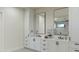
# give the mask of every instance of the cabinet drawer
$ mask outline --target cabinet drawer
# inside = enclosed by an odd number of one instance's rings
[[[71,48],[74,48],[79,49],[79,46],[71,46]]]
[[[42,42],[46,42],[48,40],[44,39],[41,39]]]
[[[42,53],[43,52],[47,52],[47,48],[41,48]]]
[[[24,47],[27,47],[29,45],[25,44],[24,43]]]
[[[46,52],[47,50],[47,45],[48,44],[45,43],[41,44],[41,50],[42,52]]]
[[[43,46],[47,46],[47,40],[45,39],[41,39],[40,45],[43,47]]]
[[[41,48],[47,48],[47,45],[45,44],[41,44]]]
[[[30,47],[30,43],[28,39],[25,39],[24,43],[24,47],[30,48],[28,47]]]
[[[24,43],[27,43],[28,41],[29,40],[25,40]]]
[[[73,42],[70,44],[71,49],[72,48],[74,48],[79,49],[79,43]]]
[[[30,48],[29,44],[24,44],[24,47]]]
[[[79,48],[72,48],[71,46],[70,51],[71,52],[79,52]]]
[[[47,40],[41,40],[41,44],[46,44],[47,42]]]

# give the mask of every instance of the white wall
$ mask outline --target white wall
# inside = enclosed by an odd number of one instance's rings
[[[34,9],[30,8],[25,8],[25,12],[24,23],[25,32],[23,33],[25,33],[25,37],[27,37],[30,32],[33,31],[34,31],[35,26],[34,28],[35,24],[34,26]]]
[[[29,34],[29,22],[30,16],[29,18],[30,12],[29,8],[27,8],[26,10],[25,8],[25,12],[24,21],[24,29],[25,27],[24,31],[25,37]]]
[[[69,10],[69,31],[72,42],[73,41],[79,42],[79,7],[70,7]]]
[[[4,35],[3,36],[4,31],[4,28],[3,23],[4,23],[2,19],[3,19],[3,14],[1,10],[0,11],[0,51],[3,51],[4,47],[4,41],[3,43],[4,39],[3,41]]]
[[[24,13],[23,9],[17,8],[13,8],[9,7],[11,8],[5,7],[7,8],[0,8],[1,11],[2,9],[4,16],[4,48],[5,50],[3,51],[11,51],[21,48],[23,48],[23,43],[24,35],[23,37],[24,33],[23,32],[24,28],[23,26],[25,25],[23,25],[24,19],[23,15],[24,17]]]
[[[68,8],[63,8],[55,10],[55,17],[61,18],[66,18],[67,21],[67,18],[65,17],[68,17],[68,10],[69,12]],[[61,19],[60,18],[60,20],[61,20]],[[64,19],[64,20],[65,20],[66,19]]]
[[[54,15],[53,8],[37,8],[36,10],[36,14],[43,13],[41,12],[46,12],[46,33],[49,29],[53,29],[53,26],[54,22],[53,24],[54,17],[53,13]]]

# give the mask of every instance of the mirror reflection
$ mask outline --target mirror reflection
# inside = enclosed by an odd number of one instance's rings
[[[54,35],[66,35],[66,36],[70,33],[68,31],[69,25],[68,12],[68,8],[63,8],[55,10],[54,16],[55,14],[54,25]]]
[[[35,33],[40,34],[45,34],[46,32],[46,13],[39,13],[41,14],[37,14],[36,17],[36,21],[37,25],[36,23],[37,28],[37,32]]]

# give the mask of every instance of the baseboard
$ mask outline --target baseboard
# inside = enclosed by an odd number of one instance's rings
[[[19,49],[21,49],[25,47],[21,47],[19,48],[15,48],[7,49],[3,52],[13,52]]]

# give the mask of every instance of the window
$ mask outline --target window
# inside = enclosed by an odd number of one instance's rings
[[[57,24],[57,26],[55,27],[60,28],[64,28],[65,25],[63,24]]]

